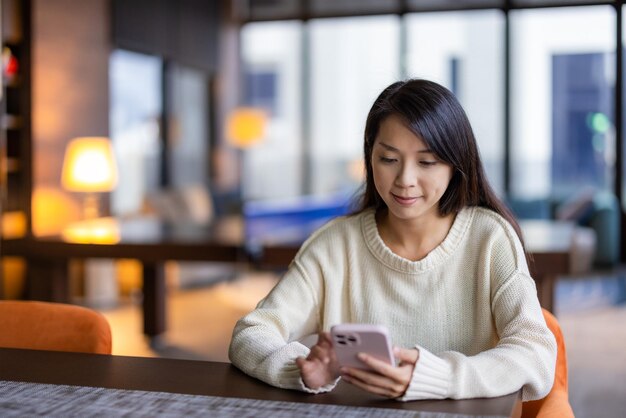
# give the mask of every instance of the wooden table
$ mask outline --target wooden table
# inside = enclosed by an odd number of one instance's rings
[[[311,395],[296,391],[274,388],[244,374],[228,363],[223,363],[155,358],[147,358],[11,349],[0,348],[0,380],[9,381],[149,391],[211,396],[305,403],[318,405],[325,404],[383,408],[401,410],[422,411],[425,418],[443,413],[456,414],[455,416],[519,417],[521,413],[521,391],[497,398],[486,399],[401,402],[381,398],[359,390],[348,384],[340,383],[335,390],[327,394]],[[210,411],[205,411],[207,416],[211,416]]]
[[[119,222],[120,238],[115,244],[95,244],[68,242],[58,236],[1,240],[2,256],[16,256],[25,258],[27,263],[27,295],[28,299],[61,302],[70,302],[68,265],[71,259],[105,258],[110,259],[136,259],[141,262],[143,269],[143,296],[144,332],[149,337],[157,336],[166,330],[166,286],[164,268],[164,263],[169,260],[229,262],[233,263],[244,262],[248,260],[243,234],[242,220],[239,216],[221,219],[206,227],[195,225],[169,225],[154,219],[138,219]]]
[[[557,276],[571,274],[571,258],[576,256],[574,252],[574,242],[576,231],[575,224],[568,222],[544,220],[528,220],[520,223],[524,237],[527,251],[532,257],[530,265],[531,274],[536,282],[539,300],[542,306],[553,313],[554,305],[554,289]]]

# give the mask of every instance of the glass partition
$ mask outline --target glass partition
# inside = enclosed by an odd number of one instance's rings
[[[248,24],[243,27],[241,35],[244,94],[240,104],[263,108],[269,117],[265,138],[262,142],[242,151],[243,155],[242,192],[244,200],[298,196],[302,189],[302,127],[301,123],[302,101],[302,23],[290,21],[284,22],[261,22]]]
[[[511,100],[512,112],[511,125],[512,193],[515,198],[529,199],[570,196],[585,188],[612,189],[615,157],[615,141],[613,125],[615,62],[615,17],[613,9],[607,5],[585,7],[511,11],[512,58],[511,63]]]
[[[168,149],[168,161],[171,186],[176,187],[195,185],[201,185],[208,189],[209,161],[209,122],[210,118],[208,77],[204,72],[186,67],[175,65],[170,72],[170,105],[168,111],[169,124]]]
[[[109,64],[110,90],[110,133],[117,159],[120,182],[111,195],[111,210],[113,214],[118,215],[137,213],[141,208],[147,193],[158,189],[160,182],[160,157],[161,153],[160,128],[160,120],[162,113],[162,60],[157,57],[121,50],[114,50],[111,55]]]
[[[355,190],[363,181],[363,135],[367,113],[378,94],[387,86],[399,78],[399,19],[395,16],[314,20],[310,22],[311,49],[310,68],[311,85],[310,102],[311,141],[310,146],[312,194],[322,194]]]
[[[472,124],[488,176],[494,189],[502,194],[504,186],[504,139],[504,15],[498,10],[477,11],[412,14],[407,16],[407,68],[409,76],[423,78],[441,83],[455,93],[465,109]]]

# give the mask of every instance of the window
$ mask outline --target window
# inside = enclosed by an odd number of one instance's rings
[[[120,181],[118,185],[111,195],[112,213],[116,215],[130,214],[138,212],[147,193],[158,189],[160,182],[160,163],[161,147],[159,122],[163,111],[161,86],[162,72],[162,61],[157,57],[116,49],[110,56],[110,133],[117,160]]]
[[[618,164],[622,167],[626,154],[617,156],[614,121],[616,64],[616,9],[607,2],[568,2],[556,0],[470,0],[462,2],[421,0],[370,2],[313,0],[293,3],[288,16],[302,21],[248,23],[243,28],[246,101],[272,111],[270,142],[245,153],[248,173],[271,172],[277,167],[288,175],[268,182],[247,174],[245,198],[285,195],[324,194],[354,189],[362,172],[361,145],[366,112],[379,91],[394,80],[418,76],[443,83],[457,95],[472,123],[489,180],[501,197],[512,200],[562,199],[585,187],[613,191],[626,197],[626,173],[623,190],[617,192],[615,174]],[[290,161],[270,163],[272,153]],[[277,18],[248,15],[248,20]],[[253,3],[275,5],[285,0]],[[279,27],[281,35],[269,35]],[[346,6],[355,5],[351,13]],[[276,188],[284,182],[287,188]]]
[[[258,107],[266,110],[271,115],[278,115],[277,96],[278,93],[277,88],[278,76],[275,69],[268,68],[247,68],[245,76],[244,89],[245,98],[244,100],[245,104],[254,107]]]
[[[480,148],[481,156],[489,179],[494,189],[502,194],[504,189],[504,139],[504,80],[504,15],[498,10],[481,11],[413,14],[407,16],[407,64],[408,76],[429,79],[440,83],[453,91],[467,112]]]
[[[169,123],[168,148],[169,182],[172,187],[195,185],[208,186],[209,136],[209,95],[208,78],[204,72],[186,67],[174,65],[170,72],[170,100],[168,112]]]
[[[302,176],[299,168],[302,164],[302,145],[303,137],[301,121],[302,103],[301,45],[302,27],[301,22],[261,22],[249,24],[243,27],[241,35],[243,72],[245,76],[245,100],[249,102],[243,104],[262,107],[268,112],[269,120],[265,141],[243,151],[242,193],[244,200],[299,196],[302,189]]]
[[[363,135],[367,113],[379,93],[387,86],[399,78],[399,22],[395,16],[329,19],[311,21],[310,75],[311,79],[310,112],[311,133],[309,153],[311,160],[311,188],[309,192],[313,194],[325,194],[354,191],[363,181],[362,169]]]
[[[602,189],[612,189],[615,156],[613,128],[615,25],[615,18],[612,8],[605,6],[515,11],[511,12],[512,34],[512,128],[511,132],[512,150],[512,194],[518,198],[538,198],[567,196],[586,186]]]

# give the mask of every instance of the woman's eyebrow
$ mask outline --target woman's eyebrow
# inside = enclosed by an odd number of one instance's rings
[[[390,151],[399,152],[401,152],[396,148],[383,142],[379,141],[378,144]],[[417,151],[417,153],[426,153],[433,154],[433,151],[430,149],[425,149]]]
[[[400,151],[396,148],[383,142],[380,142],[379,140],[378,144],[385,148],[385,149],[396,152],[398,152]]]

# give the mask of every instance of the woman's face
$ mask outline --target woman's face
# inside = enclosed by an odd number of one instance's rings
[[[393,115],[386,118],[381,124],[372,151],[372,162],[373,177],[376,189],[386,204],[389,210],[389,215],[403,220],[412,220],[434,215],[438,217],[438,203],[445,192],[452,177],[453,171],[452,167],[438,159],[427,147],[423,141],[409,130],[398,116]]]

